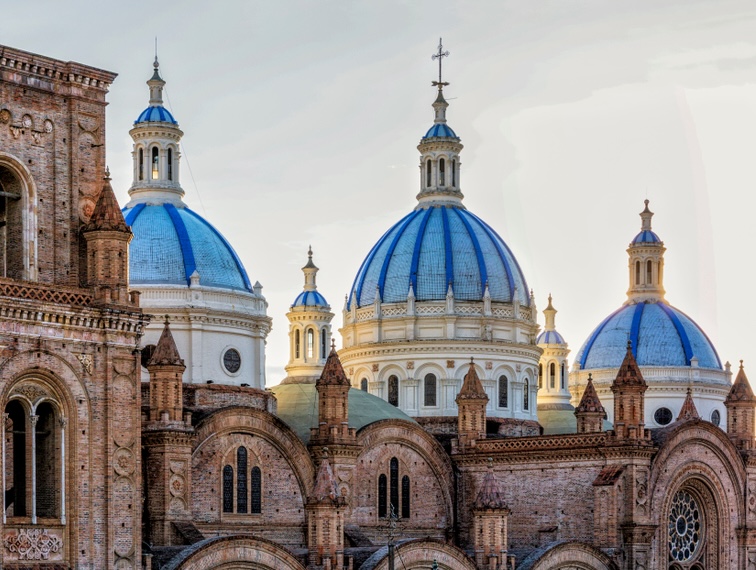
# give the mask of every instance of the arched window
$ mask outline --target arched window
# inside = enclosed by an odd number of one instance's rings
[[[12,516],[21,517],[27,516],[27,469],[28,462],[26,437],[27,433],[27,420],[28,414],[22,405],[18,400],[11,400],[4,410],[9,415],[5,425],[6,440],[5,455],[6,480],[5,499],[5,509],[12,505]]]
[[[646,272],[647,270],[647,276],[646,283],[650,284],[653,282],[652,277],[652,272],[653,264],[651,260],[648,260],[646,265],[647,267]]]
[[[314,332],[311,328],[307,330],[306,347],[306,357],[311,360],[314,356]]]
[[[398,383],[399,385],[398,376],[393,375],[388,378],[388,402],[393,405],[398,407],[399,403],[399,394]]]
[[[326,330],[324,327],[321,331],[321,336],[320,358],[324,359],[328,356],[327,345],[327,339]]]
[[[239,447],[237,451],[237,513],[247,513],[248,504],[247,459],[247,451],[245,447]]]
[[[426,187],[430,187],[431,186],[432,172],[432,168],[431,161],[429,158],[426,162]]]
[[[172,150],[170,147],[167,151],[167,162],[166,166],[167,172],[167,179],[169,180],[173,180],[172,172],[173,168],[173,155]]]
[[[256,466],[251,469],[251,507],[250,512],[253,514],[261,514],[261,509],[262,491],[261,486],[262,480],[261,469]]]
[[[442,157],[440,160],[439,158],[439,186],[445,186],[445,161]]]
[[[498,395],[499,407],[506,408],[508,407],[508,378],[504,375],[500,375],[498,382]]]
[[[452,159],[452,169],[451,173],[452,175],[452,179],[451,183],[452,187],[456,187],[457,186],[456,173],[457,166],[456,159]]]
[[[393,508],[393,514],[398,515],[399,503],[399,466],[397,457],[392,457],[389,466],[389,485],[390,513]]]
[[[560,372],[560,389],[564,390],[565,388],[565,363],[563,362],[561,363]]]
[[[151,159],[152,169],[152,179],[155,180],[159,179],[159,152],[157,147],[153,147],[151,151],[152,155],[152,161]]]
[[[230,464],[223,467],[222,481],[223,503],[223,513],[233,513],[233,468]]]
[[[437,380],[434,374],[431,373],[424,376],[424,406],[437,406]]]
[[[144,149],[139,147],[138,156],[138,180],[144,180]]]
[[[378,518],[387,518],[387,478],[385,474],[380,474],[378,480]]]
[[[38,404],[36,411],[36,427],[34,425],[36,454],[36,516],[50,518],[58,516],[58,506],[60,502],[58,481],[60,481],[59,470],[60,457],[59,440],[57,433],[54,408],[48,402]]]
[[[401,493],[402,494],[401,501],[401,518],[410,518],[410,478],[405,474],[402,478]]]
[[[15,279],[24,279],[26,265],[25,261],[28,254],[24,252],[25,246],[29,247],[30,241],[24,237],[24,221],[28,219],[28,215],[24,210],[22,195],[24,189],[19,179],[10,171],[4,168],[0,168],[0,229],[0,276]]]
[[[636,261],[635,268],[635,284],[638,285],[640,284],[640,278],[641,270],[640,261]]]
[[[360,382],[360,389],[365,392],[368,392],[368,382],[367,378],[363,378]]]
[[[543,380],[543,367],[542,363],[539,363],[538,376],[538,386],[540,390],[543,386],[542,387]]]
[[[556,367],[554,362],[551,362],[549,368],[549,385],[550,389],[554,389],[555,385]]]
[[[295,341],[294,339],[295,348],[294,353],[295,351],[295,358],[298,359],[300,358],[301,350],[301,343],[300,332],[299,330],[295,330]]]
[[[524,386],[523,401],[523,410],[529,410],[529,380],[526,379],[525,382]]]

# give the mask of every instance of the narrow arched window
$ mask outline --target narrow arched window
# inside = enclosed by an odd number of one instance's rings
[[[167,151],[167,165],[166,163],[167,171],[167,179],[169,180],[173,180],[173,174],[172,176],[173,166],[173,155],[172,150],[170,147]]]
[[[445,161],[443,158],[439,159],[439,186],[444,186],[445,184]]]
[[[385,474],[381,474],[378,478],[378,518],[386,518],[387,514],[387,478]]]
[[[552,362],[551,364],[550,362],[549,373],[549,387],[552,389],[556,388],[555,387],[556,367],[554,362]]]
[[[230,465],[225,465],[223,469],[222,483],[223,503],[223,513],[233,513],[233,467]]]
[[[499,392],[498,397],[499,407],[504,408],[508,408],[508,378],[504,375],[500,375],[498,382],[498,388]]]
[[[426,187],[430,187],[431,185],[431,181],[432,175],[431,177],[432,169],[431,161],[429,158],[426,162]]]
[[[388,402],[393,405],[398,407],[399,403],[398,376],[393,375],[388,378]]]
[[[399,501],[399,471],[398,458],[392,457],[390,461],[389,474],[389,492],[390,504],[395,515],[398,515]]]
[[[60,455],[58,431],[56,428],[55,413],[53,408],[49,403],[43,402],[36,408],[37,421],[34,429],[36,448],[36,516],[52,518],[57,516],[57,507],[60,503],[59,493],[60,489],[58,483],[60,479],[59,473]]]
[[[326,330],[324,327],[321,331],[321,338],[320,358],[325,359],[328,353],[327,350],[327,339]]]
[[[368,392],[368,382],[367,378],[363,378],[362,380],[361,378],[360,386],[361,390],[365,392]]]
[[[406,475],[402,477],[402,482],[401,489],[402,487],[401,510],[401,518],[410,518],[410,478]]]
[[[4,410],[9,415],[5,425],[6,434],[5,459],[6,473],[11,476],[6,475],[6,488],[4,492],[6,510],[13,505],[12,516],[21,517],[27,516],[27,469],[29,460],[27,456],[27,420],[28,414],[18,400],[11,400]]]
[[[294,353],[295,351],[295,358],[298,359],[300,358],[301,348],[301,344],[300,331],[296,329],[295,333],[295,337],[294,341],[295,347]]]
[[[540,390],[543,386],[543,367],[542,363],[539,363],[538,376],[538,386]]]
[[[426,375],[424,379],[424,406],[437,406],[437,380],[435,375],[431,373]]]
[[[635,268],[635,284],[638,285],[640,284],[640,280],[641,268],[640,261],[636,261]]]
[[[262,491],[261,486],[262,482],[261,469],[256,466],[251,469],[251,508],[250,512],[253,514],[261,514],[261,509]]]
[[[247,513],[248,506],[247,459],[247,451],[245,447],[239,447],[237,451],[237,513]]]
[[[152,179],[156,181],[159,177],[159,152],[157,147],[153,147],[151,151],[152,155],[151,163],[152,165]]]
[[[138,180],[144,180],[144,149],[139,147],[138,156]]]
[[[456,187],[457,185],[457,178],[456,174],[457,166],[456,159],[452,159],[452,172],[451,170],[452,177],[452,187]]]
[[[646,283],[651,284],[653,283],[652,276],[652,269],[653,265],[651,260],[648,260],[646,265],[647,267],[647,276]]]
[[[313,329],[307,329],[306,348],[306,357],[311,360],[314,356],[314,333]]]
[[[565,388],[565,363],[563,362],[561,363],[560,372],[560,387],[563,391]]]
[[[529,382],[526,378],[524,386],[523,401],[523,410],[529,410]]]

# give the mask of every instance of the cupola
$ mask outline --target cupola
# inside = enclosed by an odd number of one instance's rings
[[[663,285],[663,272],[664,260],[663,255],[666,250],[662,241],[651,229],[651,222],[653,215],[648,206],[650,200],[645,200],[645,209],[640,213],[641,221],[641,230],[630,243],[627,252],[629,256],[629,276],[628,303],[665,301],[665,291]]]

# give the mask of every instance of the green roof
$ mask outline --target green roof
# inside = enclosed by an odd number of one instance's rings
[[[577,420],[574,412],[574,408],[570,409],[538,409],[538,420],[544,430],[543,435],[573,434],[577,432]],[[603,424],[603,430],[612,429],[612,424],[604,419]]]
[[[318,413],[318,396],[315,384],[311,383],[285,383],[270,388],[278,400],[277,415],[292,428],[301,440],[307,445],[310,438],[310,428],[317,427]],[[399,419],[413,422],[415,421],[396,407],[378,397],[358,389],[350,388],[349,393],[349,426],[359,429],[377,421],[385,419]]]

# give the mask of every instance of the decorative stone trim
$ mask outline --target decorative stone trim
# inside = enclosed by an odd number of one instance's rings
[[[63,548],[63,541],[54,531],[41,528],[23,528],[16,531],[10,531],[5,534],[4,539],[4,546],[10,557],[19,560],[49,560],[51,555],[57,554]]]

